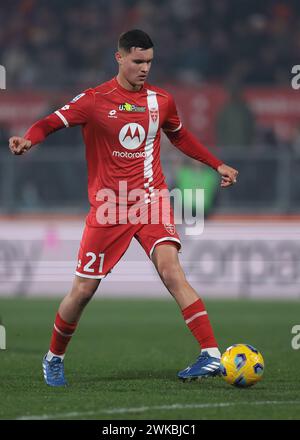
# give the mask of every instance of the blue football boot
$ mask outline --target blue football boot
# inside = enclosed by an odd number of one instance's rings
[[[220,364],[220,359],[215,357],[210,356],[207,352],[203,351],[198,357],[195,363],[183,370],[178,373],[179,379],[186,381],[198,379],[202,378],[213,377],[221,375]]]
[[[54,356],[49,362],[46,358],[46,354],[43,359],[42,365],[43,367],[43,374],[45,381],[47,385],[55,387],[56,386],[66,386],[67,384],[64,374],[64,365],[63,361],[60,357],[56,356]]]

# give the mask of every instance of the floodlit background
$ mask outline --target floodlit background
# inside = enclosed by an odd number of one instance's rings
[[[13,157],[8,150],[7,140],[12,135],[22,135],[35,121],[62,106],[72,97],[88,88],[110,79],[118,71],[114,56],[118,34],[132,28],[141,28],[150,34],[155,44],[155,57],[149,82],[173,92],[184,124],[217,155],[239,171],[238,185],[221,191],[217,174],[183,155],[163,137],[162,163],[170,188],[205,188],[206,230],[199,240],[192,240],[185,235],[183,227],[179,227],[183,244],[181,259],[190,281],[205,296],[299,296],[300,269],[299,265],[300,163],[300,91],[292,88],[292,67],[300,62],[300,5],[298,1],[210,0],[169,0],[63,1],[47,1],[24,0],[7,2],[1,1],[0,24],[0,62],[7,71],[7,90],[0,92],[0,274],[1,280],[0,291],[2,295],[62,294],[70,287],[85,216],[88,209],[86,170],[80,127],[62,130],[49,137],[45,142],[23,157]],[[149,261],[137,244],[133,243],[125,257],[101,286],[103,294],[114,295],[166,294]]]

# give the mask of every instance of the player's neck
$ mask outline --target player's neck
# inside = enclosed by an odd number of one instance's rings
[[[124,77],[119,73],[116,78],[117,81],[120,86],[125,89],[129,91],[137,91],[141,90],[143,86],[137,85],[133,85],[127,81],[125,77]]]

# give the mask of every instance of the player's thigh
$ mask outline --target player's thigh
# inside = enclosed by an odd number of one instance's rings
[[[177,232],[174,224],[144,224],[135,235],[135,237],[139,242],[151,260],[153,256],[155,250],[162,246],[162,244],[171,244],[172,248],[176,247],[175,251],[177,252],[181,248],[181,244],[179,236]]]
[[[78,261],[76,271],[76,276],[89,279],[100,280],[108,274],[117,263],[126,251],[131,241],[134,234],[133,228],[128,225],[112,225],[97,227],[93,227],[86,225],[82,238],[78,255]]]
[[[163,265],[165,266],[169,265],[174,266],[180,265],[178,255],[178,244],[171,241],[166,241],[159,244],[155,247],[153,252],[152,255],[152,261],[156,268],[157,268]]]

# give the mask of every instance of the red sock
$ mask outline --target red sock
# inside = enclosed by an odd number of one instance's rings
[[[69,323],[65,322],[60,316],[58,312],[55,319],[55,321],[50,346],[50,350],[53,354],[62,355],[65,353],[68,344],[77,326],[77,322]]]
[[[196,339],[202,349],[215,347],[219,347],[214,336],[213,330],[208,317],[204,304],[201,299],[199,299],[184,309],[182,311],[183,316],[186,323]]]

